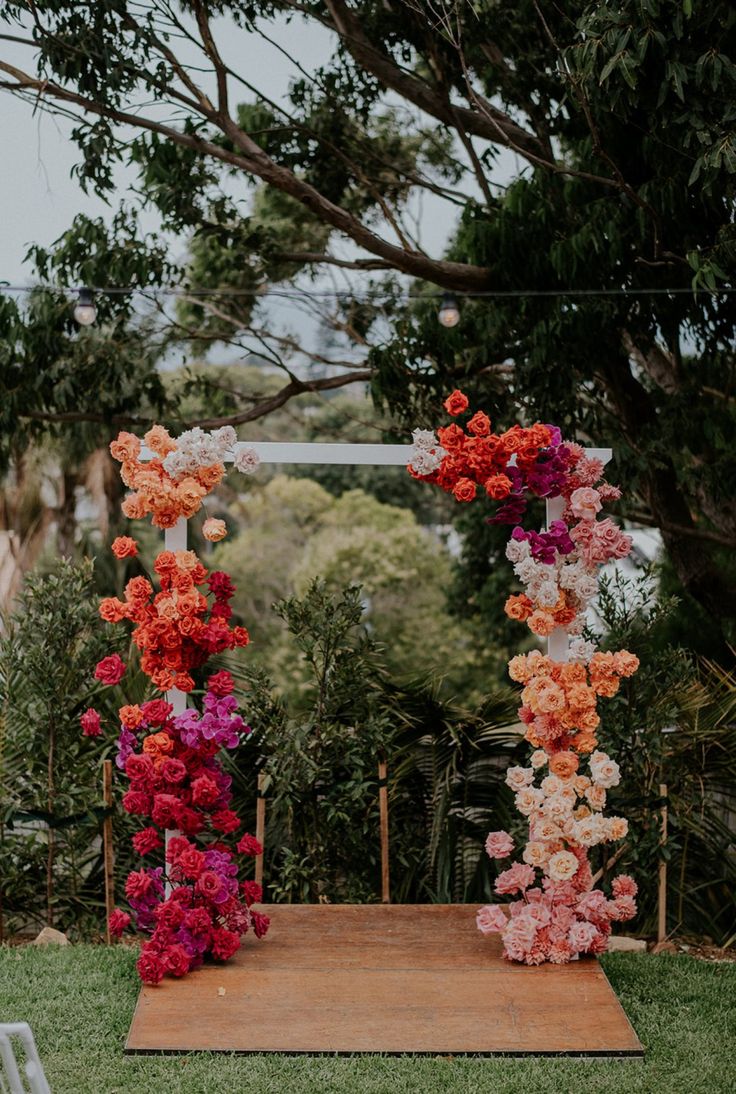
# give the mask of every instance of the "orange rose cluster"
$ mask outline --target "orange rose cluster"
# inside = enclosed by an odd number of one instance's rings
[[[528,654],[515,656],[509,664],[509,674],[512,680],[524,684],[520,717],[527,727],[526,738],[534,748],[544,748],[551,756],[560,751],[573,751],[583,756],[592,753],[598,744],[595,732],[601,721],[596,709],[598,697],[611,697],[617,693],[621,679],[635,674],[639,664],[638,658],[627,651],[594,653],[587,665],[577,662],[562,663],[553,661],[538,650]]]
[[[465,429],[455,423],[437,430],[436,439],[444,453],[441,464],[427,474],[421,472],[422,462],[413,459],[408,469],[412,476],[437,485],[461,502],[469,502],[475,499],[480,487],[491,500],[502,501],[508,497],[514,486],[515,475],[534,468],[542,450],[550,444],[552,433],[549,427],[538,423],[528,428],[515,425],[501,434],[491,433],[491,419],[481,410],[470,416]],[[462,392],[455,390],[443,404],[451,416],[458,416],[468,410],[468,398]],[[517,472],[509,472],[509,466],[513,456]]]
[[[132,491],[123,502],[123,512],[131,519],[141,519],[150,513],[153,525],[161,529],[172,528],[181,517],[188,519],[198,512],[206,495],[219,484],[226,472],[221,457],[227,449],[226,444],[231,438],[221,438],[198,431],[198,446],[190,445],[188,450],[182,450],[181,438],[174,440],[163,426],[156,425],[144,435],[144,442],[156,455],[146,462],[139,459],[142,446],[140,439],[131,433],[121,432],[109,448],[113,458],[121,463],[121,478]]]
[[[143,576],[134,577],[126,584],[124,601],[114,597],[103,599],[98,610],[105,622],[116,623],[126,620],[136,624],[131,637],[142,653],[140,666],[161,692],[176,688],[189,693],[195,685],[190,671],[199,668],[212,656],[225,650],[248,645],[248,631],[242,626],[229,627],[231,609],[228,602],[236,590],[228,576],[220,571],[209,573],[192,551],[163,551],[156,558],[154,569],[159,579],[160,591],[156,593],[151,583]],[[213,603],[200,589],[206,584]]]

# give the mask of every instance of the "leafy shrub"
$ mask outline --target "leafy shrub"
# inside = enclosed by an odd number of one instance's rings
[[[109,641],[101,628],[93,594],[92,562],[57,561],[46,575],[28,574],[16,613],[8,622],[0,643],[0,849],[0,877],[3,889],[2,912],[12,930],[50,924],[66,929],[87,927],[99,918],[103,887],[100,843],[101,807],[101,762],[106,744],[81,737],[79,716],[91,702],[95,686],[93,672],[97,661],[109,651]]]
[[[601,745],[610,747],[621,767],[623,781],[612,795],[617,812],[629,819],[630,831],[622,861],[634,875],[640,887],[638,932],[653,933],[656,919],[657,865],[661,854],[668,860],[669,931],[708,935],[721,945],[733,937],[736,927],[736,859],[733,842],[733,819],[736,814],[736,678],[713,664],[695,659],[687,650],[661,643],[674,603],[655,599],[651,577],[647,572],[637,579],[603,578],[598,610],[611,649],[628,648],[640,658],[640,667],[602,711]],[[667,785],[669,835],[666,848],[660,848],[661,784]]]
[[[299,694],[285,699],[264,671],[230,666],[245,690],[244,705],[257,732],[255,743],[267,781],[266,878],[272,900],[375,901],[380,891],[380,858],[377,764],[382,756],[389,764],[392,898],[403,901],[480,899],[487,895],[489,880],[480,863],[487,830],[506,812],[510,798],[501,780],[518,734],[497,726],[509,721],[511,710],[508,692],[491,699],[475,714],[440,697],[438,683],[397,683],[388,673],[374,638],[365,631],[361,589],[353,586],[331,595],[323,582],[314,581],[302,599],[291,597],[276,606],[302,664],[296,676],[304,680]],[[240,810],[245,817],[254,810],[255,773],[235,772]]]

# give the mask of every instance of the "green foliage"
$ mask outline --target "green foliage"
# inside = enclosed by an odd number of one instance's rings
[[[0,641],[0,872],[3,882],[3,915],[12,927],[40,926],[45,922],[75,931],[87,929],[99,919],[102,896],[101,854],[98,839],[101,822],[101,765],[106,749],[105,743],[83,738],[78,719],[87,707],[96,703],[99,687],[92,678],[96,662],[110,651],[108,636],[101,631],[92,592],[92,566],[89,561],[78,565],[60,559],[46,575],[29,574],[16,611]],[[102,697],[102,710],[109,713],[110,697]]]
[[[275,606],[289,633],[288,650],[302,684],[285,699],[263,669],[230,665],[241,685],[244,706],[255,729],[254,740],[260,770],[266,775],[267,818],[266,879],[270,896],[277,901],[368,901],[377,899],[380,889],[377,762],[387,760],[390,791],[390,844],[393,899],[407,902],[487,899],[491,881],[483,845],[489,827],[505,825],[511,800],[502,778],[520,735],[508,727],[513,703],[508,692],[489,696],[475,712],[443,699],[434,683],[397,683],[386,670],[378,646],[363,624],[362,590],[352,585],[330,595],[324,582],[313,581],[302,598],[292,597]],[[236,805],[244,817],[253,813],[255,780],[252,770],[241,771],[234,763]]]
[[[367,636],[356,631],[362,616],[359,588],[348,588],[336,597],[329,596],[323,583],[313,582],[302,599],[283,600],[277,610],[286,623],[310,676],[303,695],[288,706],[274,696],[274,685],[261,673],[246,669],[238,674],[247,684],[247,710],[257,728],[257,745],[267,779],[270,894],[276,901],[367,901],[377,891],[379,848],[377,837],[377,765],[390,739],[390,724],[379,708],[375,686],[375,646]]]
[[[651,933],[656,919],[657,876],[655,866],[661,855],[668,863],[669,931],[708,935],[721,945],[732,939],[736,930],[736,860],[733,853],[733,823],[736,807],[736,683],[732,675],[705,661],[699,665],[686,650],[662,645],[659,631],[665,626],[672,605],[654,600],[651,576],[645,575],[633,583],[617,578],[602,581],[599,608],[607,646],[613,649],[628,648],[640,658],[639,671],[623,683],[617,696],[600,704],[602,724],[599,740],[622,767],[622,783],[610,796],[615,810],[631,822],[625,857],[641,888],[639,930]],[[660,848],[662,785],[666,785],[669,828],[667,847]]]
[[[83,285],[148,287],[171,275],[165,248],[154,240],[139,237],[135,214],[120,211],[109,226],[80,214],[50,251],[35,245],[30,252],[35,278],[47,284],[60,286],[59,291],[33,290],[23,302],[0,294],[0,471],[5,471],[11,461],[21,460],[29,447],[49,438],[60,440],[71,460],[83,460],[93,449],[109,442],[114,419],[164,413],[164,389],[156,367],[163,346],[149,318],[133,318],[134,302],[132,293],[100,294],[94,299],[99,314],[94,326],[80,329],[72,317],[75,299],[64,288]]]
[[[502,670],[495,650],[486,648],[474,623],[451,618],[446,609],[446,593],[452,579],[449,553],[428,530],[419,526],[410,510],[382,503],[360,490],[348,490],[336,499],[315,482],[278,475],[231,508],[234,517],[242,522],[242,530],[213,551],[212,566],[231,573],[238,590],[233,604],[254,636],[253,656],[289,690],[300,683],[289,647],[279,640],[280,629],[270,606],[280,597],[303,594],[313,580],[321,577],[333,591],[355,581],[363,587],[367,624],[385,649],[385,658],[390,671],[406,677],[429,674],[445,678],[444,694],[461,693],[466,703],[474,704]]]

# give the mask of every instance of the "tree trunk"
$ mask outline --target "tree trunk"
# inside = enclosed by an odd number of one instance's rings
[[[64,469],[62,474],[60,503],[57,510],[57,538],[59,554],[64,557],[71,558],[74,552],[76,535],[76,487],[78,483],[77,475],[68,469]]]
[[[621,357],[603,364],[599,373],[626,439],[645,462],[643,491],[676,573],[685,590],[707,610],[722,631],[722,620],[736,616],[736,587],[728,580],[714,553],[716,549],[712,543],[698,537],[690,506],[672,460],[660,452],[650,455],[642,444],[642,438],[657,433],[656,411],[648,393],[632,374],[628,361]]]

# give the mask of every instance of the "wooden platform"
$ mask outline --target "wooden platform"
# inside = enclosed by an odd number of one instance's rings
[[[502,960],[498,936],[482,937],[474,926],[474,905],[349,905],[273,906],[268,908],[273,922],[268,936],[260,942],[248,935],[235,959],[224,965],[209,965],[181,980],[166,979],[159,987],[142,987],[126,1045],[126,1053],[167,1053],[200,1050],[239,1052],[307,1053],[550,1054],[597,1056],[642,1056],[642,1047],[598,962],[589,958],[563,966],[523,967]]]

